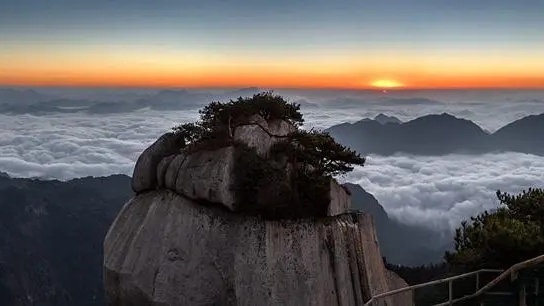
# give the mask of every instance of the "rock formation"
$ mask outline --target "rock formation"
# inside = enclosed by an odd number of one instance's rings
[[[194,151],[184,151],[175,134],[166,134],[145,150],[138,160],[134,171],[132,187],[136,194],[123,208],[110,228],[104,242],[104,280],[108,305],[362,305],[374,295],[407,285],[399,277],[385,268],[380,253],[373,220],[369,215],[358,212],[348,212],[351,202],[349,193],[332,178],[328,185],[327,206],[323,213],[295,218],[269,218],[267,214],[273,208],[257,203],[240,203],[240,190],[234,187],[238,181],[238,169],[243,166],[236,145],[231,145]],[[295,129],[286,122],[254,116],[249,122],[234,128],[233,139],[251,148],[260,156],[267,157],[273,145]],[[269,184],[257,192],[256,202],[275,197],[278,189],[274,184]],[[411,305],[411,295],[401,298],[389,298],[378,301],[375,305]],[[290,203],[283,203],[288,211]]]

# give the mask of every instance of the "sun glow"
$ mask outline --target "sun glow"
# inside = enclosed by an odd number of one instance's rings
[[[393,80],[381,79],[380,80],[376,80],[371,83],[371,86],[379,88],[393,88],[402,87],[405,85],[401,83]]]

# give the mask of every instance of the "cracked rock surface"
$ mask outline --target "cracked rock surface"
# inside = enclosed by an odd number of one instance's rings
[[[405,286],[405,282],[384,266],[377,239],[373,220],[370,215],[358,212],[348,212],[352,201],[345,189],[332,179],[330,186],[330,202],[327,216],[286,220],[267,220],[257,215],[252,216],[237,212],[233,205],[235,197],[231,189],[233,166],[233,146],[185,155],[180,151],[181,146],[173,134],[165,134],[141,154],[135,167],[132,185],[136,195],[125,204],[107,233],[104,243],[104,282],[107,301],[110,306],[139,305],[313,305],[362,305],[374,295]],[[256,123],[238,127],[232,136],[256,149],[258,154],[266,155],[278,136],[289,134],[291,127],[283,122],[267,122],[254,117]],[[410,293],[399,297],[384,299],[373,305],[411,305]]]
[[[266,221],[259,218],[240,215],[215,207],[209,207],[197,204],[170,191],[153,191],[136,196],[126,204],[108,232],[105,242],[104,276],[108,305],[336,305],[361,305],[373,295],[390,290],[391,272],[385,269],[379,249],[372,219],[369,215],[358,213],[341,215],[320,220]],[[376,305],[402,305],[387,299]]]

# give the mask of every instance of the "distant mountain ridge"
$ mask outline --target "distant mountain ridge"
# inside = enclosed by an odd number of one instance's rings
[[[506,125],[493,133],[489,133],[470,120],[462,119],[446,113],[423,116],[409,121],[390,124],[383,124],[376,120],[364,119],[354,123],[343,123],[326,129],[337,141],[363,154],[392,155],[396,153],[404,153],[420,155],[442,155],[458,153],[463,154],[479,154],[497,152],[516,152],[540,155],[544,155],[544,139],[540,136],[544,131],[544,114],[527,116]]]
[[[81,112],[93,114],[120,113],[130,112],[142,109],[148,108],[161,111],[174,110],[183,110],[187,109],[198,108],[213,100],[219,100],[234,99],[240,96],[250,96],[259,92],[261,89],[254,87],[226,91],[219,93],[214,93],[191,91],[183,89],[164,89],[137,99],[131,102],[121,101],[100,101],[85,99],[77,99],[61,98],[48,95],[42,94],[30,89],[6,89],[0,88],[0,113],[11,114],[33,114],[37,115],[55,113],[79,113]]]
[[[382,113],[380,113],[372,120],[374,120],[382,124],[386,124],[390,123],[397,124],[401,124],[402,122],[401,120],[394,116],[388,116]]]
[[[22,89],[4,88],[0,88],[0,105],[5,104],[16,104],[20,105],[24,104],[26,105],[41,102],[41,101],[53,99],[54,97],[44,94],[42,94],[34,90],[30,89]]]
[[[359,121],[360,122],[371,122],[369,121],[377,122],[383,125],[391,123],[392,124],[401,124],[402,122],[401,120],[394,116],[388,116],[382,113],[381,113],[372,118],[365,118]],[[344,125],[349,125],[349,123],[344,123]]]

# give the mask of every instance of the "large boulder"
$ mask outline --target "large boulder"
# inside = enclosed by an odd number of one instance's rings
[[[338,184],[338,183],[335,179],[331,179],[329,184],[330,202],[328,207],[328,211],[327,215],[332,216],[342,214],[347,212],[351,207],[351,196],[346,189],[346,188]]]
[[[157,187],[162,188],[166,186],[166,174],[168,169],[170,165],[178,155],[171,155],[162,159],[157,166]]]
[[[134,192],[139,193],[146,191],[155,189],[157,186],[157,175],[156,173],[158,164],[166,157],[175,154],[179,154],[180,151],[183,145],[182,139],[173,133],[168,133],[163,135],[142,153],[138,159],[135,166],[132,178],[132,188]]]
[[[266,156],[274,144],[284,139],[288,135],[297,130],[294,126],[283,120],[272,120],[268,121],[257,115],[253,115],[245,124],[237,126],[234,130],[233,136],[234,140],[242,142],[246,144],[250,147],[255,148],[258,154],[262,156]]]
[[[110,306],[131,305],[276,305],[361,305],[375,295],[392,289],[378,246],[372,218],[368,215],[356,213],[318,219],[308,219],[273,221],[237,214],[211,206],[204,206],[168,190],[159,190],[138,195],[126,203],[109,230],[104,243],[104,279],[107,299]],[[408,303],[393,303],[392,299],[384,299],[374,305],[411,305]]]
[[[200,151],[186,156],[182,154],[168,156],[158,163],[156,174],[159,187],[168,189],[198,202],[208,202],[222,205],[232,211],[246,210],[255,212],[260,206],[277,193],[274,185],[262,187],[265,188],[258,191],[257,203],[245,203],[242,209],[237,202],[238,194],[234,187],[236,180],[235,161],[236,147],[231,146],[211,151]],[[329,185],[329,192],[330,200],[326,215],[331,216],[346,213],[351,207],[351,195],[332,178]]]
[[[234,182],[234,160],[235,148],[230,146],[213,151],[203,151],[187,156],[177,170],[177,177],[174,185],[167,185],[166,187],[193,200],[199,200],[223,205],[233,211],[236,210],[235,206],[235,195],[231,187]]]
[[[404,279],[403,279],[394,272],[389,270],[386,270],[387,280],[389,288],[393,288],[397,289],[404,288],[409,286]],[[414,299],[412,291],[406,291],[401,293],[391,296],[391,300],[392,300],[394,305],[413,305],[413,301]]]
[[[293,126],[284,121],[265,121],[259,116],[234,130],[234,144],[223,148],[204,146],[181,151],[181,138],[166,133],[142,153],[135,167],[132,186],[136,194],[123,208],[108,231],[104,244],[104,280],[108,304],[112,306],[136,305],[362,305],[373,296],[396,288],[403,284],[385,268],[380,251],[372,218],[363,213],[347,213],[351,205],[350,194],[333,179],[322,178],[314,181],[292,183],[292,164],[267,158],[270,148],[293,130]],[[316,187],[310,199],[293,198],[297,186]],[[379,301],[373,305],[411,305],[407,299],[391,297]],[[242,142],[253,150],[236,142]]]
[[[132,187],[135,192],[139,193],[160,188],[165,188],[196,201],[220,204],[232,211],[241,210],[267,214],[281,215],[290,213],[292,206],[287,205],[288,201],[283,200],[289,188],[277,182],[285,182],[289,175],[289,166],[285,165],[285,171],[280,169],[275,176],[267,175],[267,180],[261,190],[255,192],[255,199],[242,204],[237,203],[237,199],[247,197],[247,192],[241,187],[255,183],[257,178],[248,176],[250,180],[244,183],[237,183],[238,167],[248,167],[245,160],[236,159],[237,149],[234,145],[221,148],[207,147],[187,153],[182,153],[181,149],[183,145],[181,137],[169,133],[162,136],[142,153],[135,166],[132,182]],[[253,149],[262,158],[266,158],[272,146],[296,130],[295,126],[284,120],[266,120],[255,114],[244,123],[235,127],[233,135],[235,142],[242,143]],[[316,204],[312,207],[319,207],[319,216],[327,215],[332,216],[347,212],[351,205],[350,195],[334,180],[330,180],[329,189],[330,203]],[[303,208],[295,214],[307,216],[315,213],[309,209]],[[270,207],[271,203],[282,203],[281,207]],[[240,197],[240,192],[245,194]],[[263,185],[262,180],[258,183]]]

